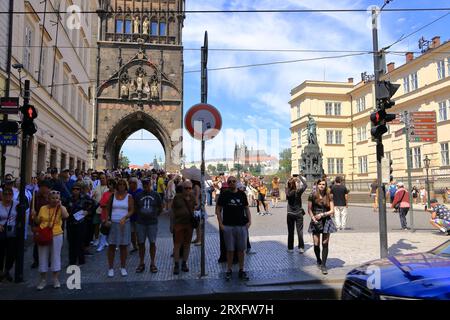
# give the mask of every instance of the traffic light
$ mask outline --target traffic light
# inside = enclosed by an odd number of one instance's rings
[[[387,81],[380,81],[376,83],[377,89],[377,95],[376,100],[377,106],[377,110],[370,115],[370,119],[373,125],[371,132],[372,137],[375,139],[381,138],[382,135],[388,131],[386,124],[396,119],[396,114],[386,113],[386,109],[388,109],[395,105],[395,101],[391,101],[391,97],[393,96],[400,86],[400,85],[391,83]]]
[[[23,134],[30,136],[34,135],[37,131],[36,124],[34,123],[34,119],[37,118],[37,111],[33,105],[26,104],[21,108],[22,116],[22,123],[21,127],[23,132]]]

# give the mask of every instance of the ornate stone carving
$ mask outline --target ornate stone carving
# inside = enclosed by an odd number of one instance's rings
[[[149,35],[149,31],[150,23],[147,17],[146,17],[143,23],[143,29],[142,33],[146,35]]]
[[[158,99],[159,97],[158,82],[156,76],[153,76],[151,82],[151,93],[150,95],[151,99]]]
[[[140,21],[139,16],[136,16],[134,20],[134,34],[139,34],[140,32]]]

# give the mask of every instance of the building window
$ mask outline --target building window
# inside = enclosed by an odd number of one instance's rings
[[[297,131],[297,145],[300,146],[301,146],[301,129]]]
[[[128,34],[132,34],[132,21],[130,20],[125,20],[125,33]]]
[[[59,103],[60,103],[59,92],[59,83],[60,85],[59,78],[59,61],[57,60],[55,60],[54,75],[53,84],[52,82],[53,88],[53,96],[55,100]],[[63,91],[65,91],[64,89]]]
[[[364,157],[358,157],[359,171],[360,174],[368,173],[368,169],[367,156],[362,156]]]
[[[410,92],[409,80],[409,76],[407,76],[403,78],[403,82],[404,92],[406,93]]]
[[[365,97],[361,97],[356,100],[357,108],[357,112],[361,112],[361,111],[365,110]]]
[[[45,44],[44,43],[44,47],[42,49],[42,54],[41,61],[39,79],[39,83],[42,85],[40,86],[45,86],[46,82],[46,71],[47,57],[47,53],[48,51]]]
[[[123,33],[123,20],[118,20],[120,19],[116,20],[116,33],[121,33],[119,34]]]
[[[334,108],[335,114],[336,116],[340,116],[341,114],[341,103],[334,103]]]
[[[446,101],[441,101],[443,102],[439,102],[439,121],[444,121],[448,120],[447,111]]]
[[[326,105],[326,115],[332,115],[333,108],[333,104],[330,102],[326,102],[325,107]]]
[[[438,78],[439,80],[445,78],[445,60],[441,60],[437,62],[437,66]]]
[[[334,174],[335,172],[334,167],[335,169],[335,159],[333,158],[329,158],[327,159],[328,167],[328,172],[326,173],[330,174]]]
[[[68,74],[64,73],[64,78],[63,83],[64,81],[63,92],[63,108],[64,108],[70,112],[70,108],[69,101],[70,101],[69,96],[71,90],[70,90]]]
[[[166,36],[166,23],[164,22],[160,22],[159,27],[159,35],[162,36]]]
[[[297,108],[297,118],[298,120],[301,116],[300,104]]]
[[[153,36],[157,36],[158,34],[158,23],[156,22],[151,22],[151,35]]]
[[[449,144],[447,143],[441,143],[441,160],[442,166],[450,166],[449,151]]]
[[[342,131],[335,131],[335,144],[342,144]]]
[[[412,162],[411,165],[413,170],[414,169],[421,168],[422,166],[421,151],[420,147],[413,147],[415,148],[411,148],[409,154],[410,154],[410,158]]]
[[[333,144],[333,131],[329,130],[327,130],[326,133],[327,144]]]
[[[23,65],[25,69],[31,72],[32,62],[32,54],[33,36],[33,32],[30,26],[27,25],[25,28],[23,56]]]
[[[418,88],[418,83],[417,72],[411,74],[411,90],[417,90]]]
[[[343,158],[337,158],[336,161],[336,173],[339,174],[343,174]]]
[[[358,141],[362,141],[367,140],[366,130],[366,126],[362,126],[364,127],[359,127],[357,130],[357,137]]]

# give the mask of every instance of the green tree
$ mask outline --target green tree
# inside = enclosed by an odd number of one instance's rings
[[[225,172],[227,170],[225,166],[226,165],[224,165],[220,163],[218,163],[217,166],[217,171],[218,173]]]
[[[122,151],[119,156],[119,168],[128,168],[130,164],[130,161],[128,157],[122,154],[124,153]]]
[[[280,168],[280,172],[281,172],[287,176],[288,176],[291,174],[292,166],[291,154],[291,150],[292,149],[288,148],[281,151],[279,161]]]
[[[215,175],[217,175],[217,168],[211,164],[209,166],[208,164],[207,170],[210,174]]]

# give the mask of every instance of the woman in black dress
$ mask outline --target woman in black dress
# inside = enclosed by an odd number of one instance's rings
[[[336,227],[332,218],[334,214],[334,206],[332,196],[328,190],[326,181],[323,178],[317,181],[317,190],[311,194],[308,199],[308,213],[312,219],[308,231],[313,234],[314,250],[317,261],[317,265],[323,274],[328,274],[326,265],[328,254],[328,247],[330,238],[330,234],[336,232]],[[321,252],[320,248],[321,236],[322,234],[322,258],[320,254]]]

